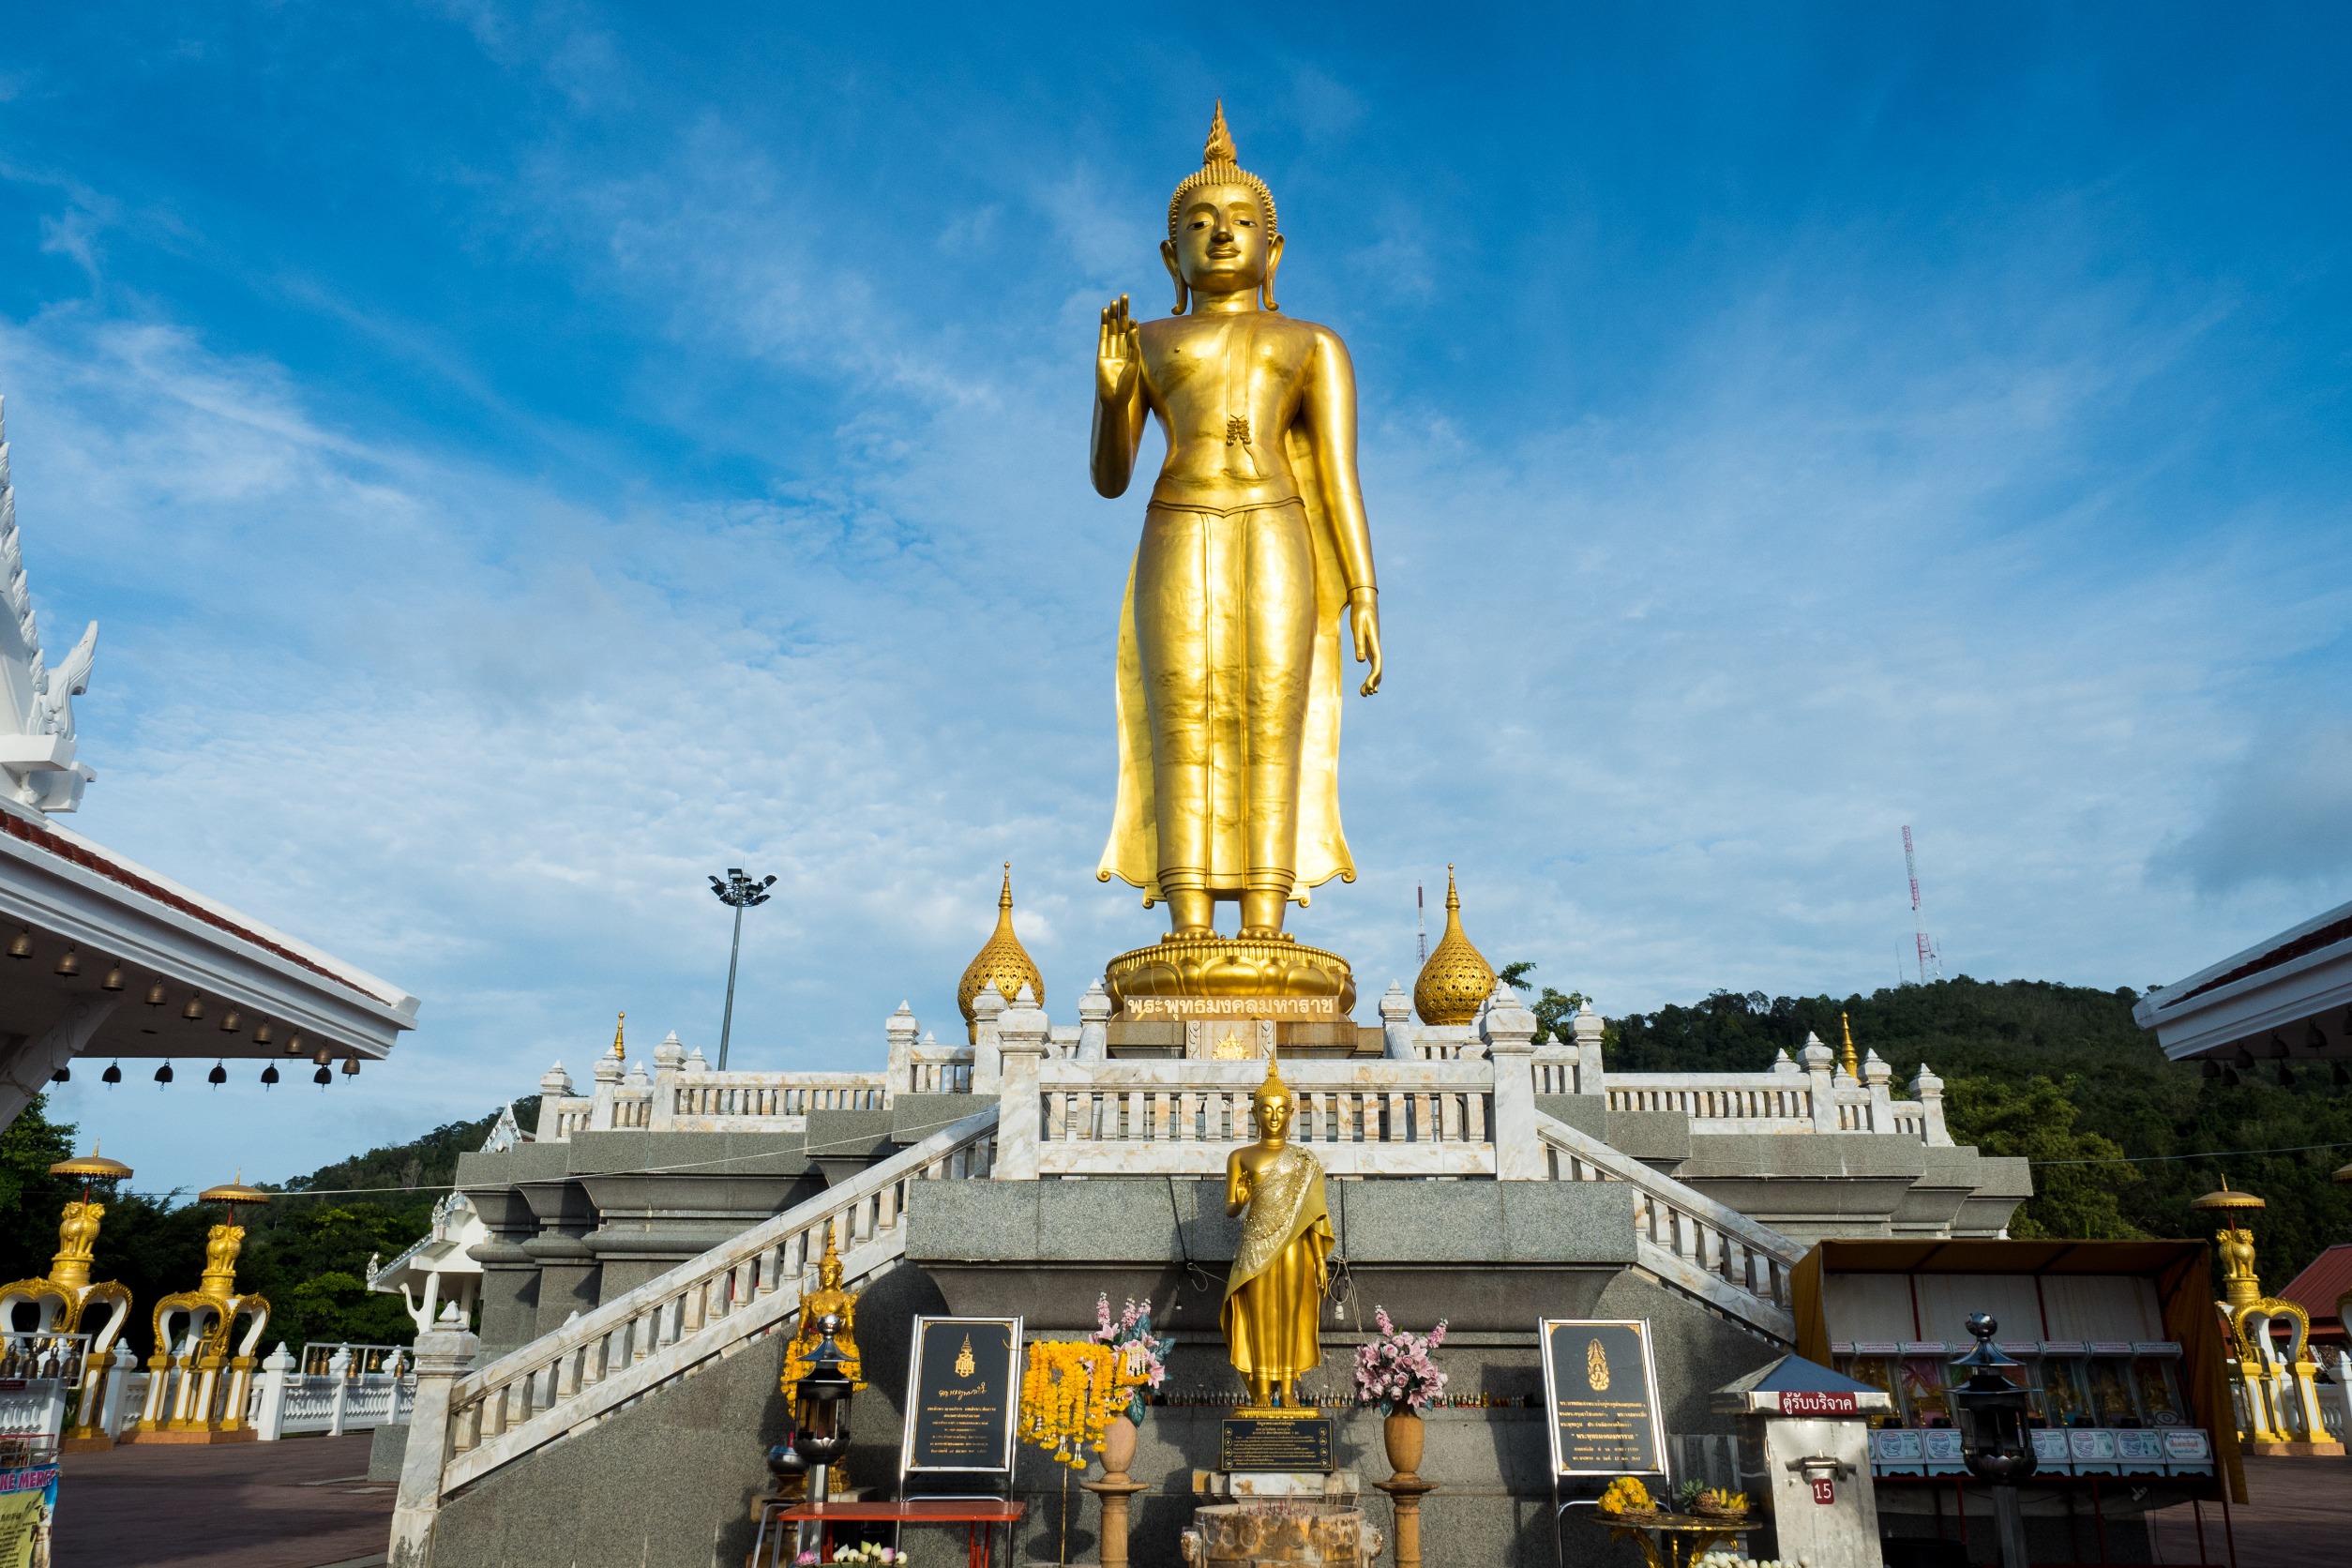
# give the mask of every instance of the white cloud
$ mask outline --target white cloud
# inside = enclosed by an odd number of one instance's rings
[[[1159,298],[1152,202],[1130,222],[1075,156],[896,250],[863,194],[704,117],[642,164],[544,145],[496,201],[596,309],[630,323],[656,350],[613,399],[738,468],[691,481],[626,449],[598,450],[591,483],[540,460],[583,436],[539,425],[522,451],[467,458],[324,412],[327,392],[264,356],[222,354],[171,319],[66,308],[0,330],[29,568],[52,625],[107,622],[83,735],[101,776],[79,825],[100,839],[415,989],[424,1026],[386,1067],[328,1092],[70,1090],[68,1107],[168,1181],[214,1180],[230,1107],[279,1176],[531,1091],[552,1057],[582,1073],[622,1007],[643,1033],[715,1045],[727,924],[701,878],[732,864],[782,881],[746,926],[737,1060],[831,1065],[879,1060],[881,1018],[904,996],[945,1037],[957,974],[993,920],[996,862],[1014,858],[1021,917],[1062,1017],[1108,954],[1154,935],[1156,920],[1091,876],[1108,806],[1111,623],[1142,497],[1102,503],[1082,478],[1086,342],[1104,288]],[[1495,414],[1470,378],[1367,380],[1364,466],[1383,580],[1388,685],[1348,709],[1344,800],[1363,882],[1323,889],[1296,928],[1354,958],[1366,1000],[1411,971],[1413,887],[1458,861],[1472,937],[1621,1013],[1726,986],[1772,991],[1883,984],[1909,938],[1896,831],[1918,828],[1930,921],[1954,970],[2115,984],[2172,977],[2310,912],[2317,884],[2276,885],[2298,836],[2339,831],[2342,801],[2254,768],[2255,713],[2344,620],[2344,537],[2283,495],[2154,537],[2144,515],[2187,434],[2119,448],[2108,422],[2196,353],[2213,309],[2092,281],[2028,246],[2010,264],[2037,287],[1988,314],[1980,290],[1877,298],[1838,256],[1868,236],[1814,234],[1692,332],[1641,397]],[[1408,329],[1366,312],[1363,363],[1413,365]],[[511,62],[543,47],[475,7],[482,45]],[[995,293],[979,257],[1059,257]],[[1353,99],[1335,86],[1317,123],[1343,131]]]

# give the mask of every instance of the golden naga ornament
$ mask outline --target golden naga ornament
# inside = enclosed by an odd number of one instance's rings
[[[96,1183],[124,1180],[134,1174],[129,1167],[103,1156],[94,1146],[93,1153],[53,1164],[49,1173],[83,1179],[83,1198],[62,1206],[58,1245],[47,1276],[18,1281],[0,1289],[0,1323],[15,1326],[19,1306],[31,1306],[36,1316],[32,1336],[37,1349],[40,1335],[79,1334],[93,1305],[107,1307],[105,1319],[92,1330],[86,1353],[61,1374],[78,1388],[64,1440],[68,1449],[110,1448],[114,1440],[98,1425],[105,1373],[134,1301],[130,1290],[117,1281],[92,1282],[95,1249],[106,1206],[92,1193]]]
[[[1417,975],[1413,995],[1416,1013],[1425,1024],[1450,1026],[1470,1024],[1476,1018],[1479,1009],[1494,995],[1497,973],[1463,931],[1454,867],[1449,864],[1444,932]]]
[[[982,990],[992,983],[1007,1003],[1016,1001],[1023,985],[1031,987],[1034,1001],[1042,1006],[1047,995],[1042,974],[1016,933],[1012,918],[1014,904],[1010,882],[1010,868],[1007,861],[999,901],[998,920],[993,932],[964,971],[958,985],[957,1005],[967,1025],[968,1038],[976,1044],[976,1014],[974,1003]]]
[[[1277,1063],[1270,1053],[1266,1078],[1254,1095],[1253,1107],[1260,1135],[1259,1141],[1229,1155],[1227,1173],[1228,1214],[1244,1217],[1220,1314],[1230,1362],[1244,1379],[1253,1409],[1271,1409],[1277,1395],[1293,1406],[1300,1404],[1297,1380],[1320,1365],[1319,1306],[1327,1286],[1327,1260],[1335,1240],[1326,1203],[1323,1168],[1311,1152],[1286,1139],[1294,1110],[1292,1093],[1279,1077]]]
[[[1332,878],[1354,880],[1336,797],[1344,618],[1369,697],[1381,681],[1377,581],[1356,462],[1357,408],[1351,360],[1336,332],[1278,313],[1274,292],[1284,244],[1271,190],[1241,166],[1219,104],[1200,166],[1176,188],[1161,255],[1176,292],[1173,316],[1138,322],[1124,295],[1101,311],[1090,468],[1098,493],[1115,499],[1129,489],[1146,424],[1159,423],[1168,452],[1151,492],[1121,614],[1116,690],[1120,761],[1113,825],[1097,873],[1143,888],[1146,905],[1166,901],[1175,942],[1214,942],[1214,905],[1240,902],[1242,938],[1279,942],[1288,903]],[[1287,966],[1318,995],[1337,996],[1347,966],[1335,957],[1295,948],[1286,967],[1249,957],[1250,985],[1284,985]]]
[[[146,1400],[136,1432],[126,1436],[126,1441],[207,1441],[250,1440],[255,1433],[245,1418],[256,1349],[272,1310],[265,1297],[236,1291],[235,1270],[246,1230],[234,1220],[237,1205],[269,1202],[269,1192],[242,1184],[239,1180],[200,1192],[199,1202],[223,1204],[231,1218],[209,1229],[198,1289],[162,1296],[153,1310],[154,1351],[146,1364],[150,1376]],[[242,1335],[234,1333],[240,1319],[246,1324]]]

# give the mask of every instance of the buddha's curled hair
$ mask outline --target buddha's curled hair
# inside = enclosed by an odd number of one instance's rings
[[[1177,234],[1180,210],[1188,191],[1212,184],[1242,184],[1252,190],[1261,206],[1269,237],[1280,232],[1274,201],[1263,179],[1238,167],[1236,150],[1222,113],[1221,98],[1217,103],[1204,152],[1202,166],[1180,183],[1170,200],[1168,215],[1168,233],[1171,239]]]

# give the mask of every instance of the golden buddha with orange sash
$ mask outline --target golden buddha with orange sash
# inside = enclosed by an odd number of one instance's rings
[[[1297,1380],[1320,1364],[1319,1310],[1327,1284],[1326,1264],[1335,1238],[1326,1205],[1323,1169],[1310,1151],[1286,1141],[1293,1109],[1291,1094],[1270,1056],[1267,1077],[1253,1097],[1260,1139],[1228,1157],[1228,1214],[1245,1215],[1219,1318],[1231,1361],[1248,1387],[1251,1406],[1267,1409],[1279,1393],[1290,1406],[1299,1404]]]

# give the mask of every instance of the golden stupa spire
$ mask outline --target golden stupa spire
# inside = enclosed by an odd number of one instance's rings
[[[994,930],[963,972],[958,988],[958,1008],[967,1025],[968,1037],[976,1042],[976,1016],[973,1004],[981,990],[992,982],[1008,1003],[1017,1000],[1023,985],[1030,987],[1034,1000],[1041,1006],[1047,998],[1043,976],[1015,932],[1012,916],[1014,906],[1008,860],[1000,895],[998,919]]]
[[[1425,1025],[1462,1025],[1473,1021],[1480,1008],[1492,997],[1498,980],[1494,970],[1466,936],[1461,924],[1454,867],[1449,863],[1445,926],[1441,938],[1418,974],[1413,992],[1415,1012]]]
[[[1843,1009],[1841,1018],[1843,1040],[1841,1063],[1843,1070],[1847,1077],[1859,1080],[1860,1077],[1859,1064],[1848,1016]]]
[[[617,1060],[626,1060],[624,1034],[626,1015],[625,1011],[617,1014],[615,1034],[611,1048],[611,1055]]]

